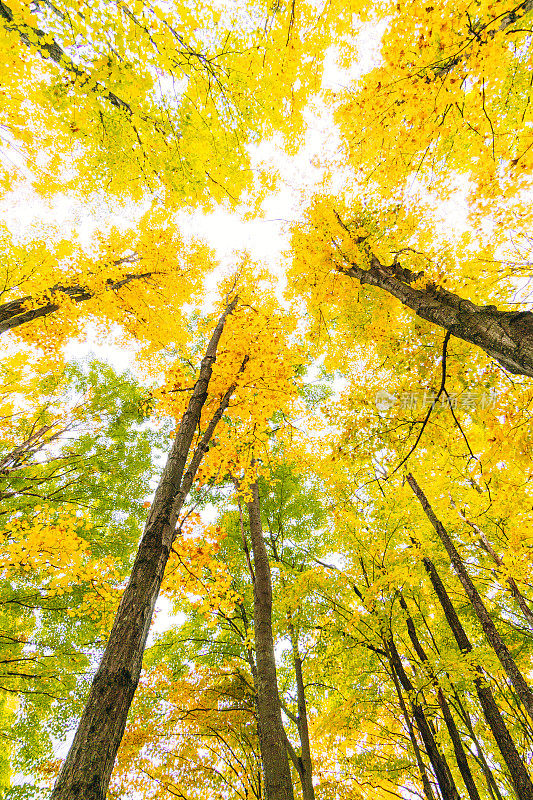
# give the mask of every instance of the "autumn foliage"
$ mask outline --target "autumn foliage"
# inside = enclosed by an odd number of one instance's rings
[[[530,309],[533,140],[532,0],[341,3],[188,2],[0,1],[0,338],[0,797],[10,800],[66,799],[300,800],[533,800],[533,427],[533,317]]]

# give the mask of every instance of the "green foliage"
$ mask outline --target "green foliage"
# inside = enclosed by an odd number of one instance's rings
[[[95,658],[105,638],[117,601],[117,589],[126,575],[139,535],[158,437],[150,430],[143,409],[146,392],[130,375],[116,375],[108,365],[96,362],[68,365],[60,382],[47,375],[39,389],[43,404],[31,410],[34,415],[18,414],[12,423],[22,439],[53,424],[60,434],[54,438],[45,432],[9,461],[9,443],[4,439],[3,457],[7,467],[2,476],[3,507],[2,574],[0,597],[0,695],[4,704],[14,697],[17,716],[10,725],[11,768],[26,773],[42,769],[51,753],[51,735],[61,739],[80,707]],[[58,403],[62,404],[63,415],[58,425]],[[16,435],[11,427],[10,439]]]

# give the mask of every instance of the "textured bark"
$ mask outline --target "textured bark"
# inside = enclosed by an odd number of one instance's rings
[[[260,744],[261,736],[259,720],[258,695],[258,684],[257,671],[252,646],[247,641],[246,646],[246,654],[252,677],[254,693],[255,717],[256,721],[257,737]],[[240,601],[238,606],[243,625],[246,638],[250,630],[248,617],[244,603]],[[254,790],[256,798],[263,798],[262,785],[262,772],[261,774],[262,759],[259,759],[260,763],[259,769],[259,773],[257,777],[257,792]],[[243,538],[245,542],[241,505],[239,501],[239,510],[241,518],[241,529],[243,533]]]
[[[0,305],[0,334],[42,317],[48,316],[60,308],[60,302],[55,302],[51,300],[33,308],[28,307],[34,305],[35,301],[31,296],[26,296]],[[58,284],[51,287],[48,292],[51,296],[58,295],[63,295],[78,303],[91,299],[96,295],[88,289],[80,285],[62,286]],[[148,278],[156,273],[149,272],[140,274],[130,274],[117,281],[108,280],[106,284],[107,290],[117,290],[135,280]]]
[[[259,493],[256,481],[251,488],[253,498],[248,503],[249,520],[254,566],[254,627],[257,680],[257,698],[261,752],[263,764],[266,800],[293,800],[294,796],[288,756],[285,742],[286,738],[281,716],[281,711],[276,672],[272,628],[272,589],[270,567],[262,530]]]
[[[533,784],[502,717],[491,690],[479,666],[477,666],[474,684],[483,713],[506,765],[513,785],[519,800],[533,800]],[[460,622],[456,612],[437,571],[433,563],[429,558],[425,557],[423,563],[443,610],[448,623],[462,653],[468,653],[472,651],[472,646]]]
[[[406,673],[392,637],[386,643],[387,653],[391,668],[396,674],[403,688],[410,698],[412,712],[432,767],[436,777],[443,800],[460,800],[460,796],[455,785],[445,758],[441,753],[438,748],[422,707],[416,700],[416,691]]]
[[[486,636],[530,717],[533,721],[533,693],[529,687],[502,639],[467,571],[461,558],[451,539],[450,535],[436,516],[428,501],[413,476],[409,473],[407,480],[428,518],[432,524],[446,550],[461,583],[480,622]]]
[[[312,762],[308,726],[307,707],[305,695],[305,686],[303,678],[302,663],[298,645],[298,638],[293,625],[289,622],[289,630],[293,655],[297,692],[298,715],[297,721],[301,750],[296,766],[301,783],[303,800],[315,800],[314,788],[312,778]]]
[[[228,390],[194,454],[190,467],[184,475],[186,462],[205,400],[219,341],[226,319],[236,305],[236,299],[227,308],[217,324],[201,364],[199,376],[174,441],[151,507],[129,581],[121,600],[104,654],[94,680],[75,736],[52,793],[53,800],[105,800],[108,786],[116,755],[124,732],[128,712],[139,680],[146,639],[174,536],[176,521],[210,437],[229,402],[234,386]]]
[[[470,800],[480,800],[480,796],[474,781],[462,743],[461,738],[445,696],[429,663],[427,655],[420,642],[413,620],[409,614],[407,605],[404,599],[400,594],[400,604],[403,610],[408,614],[406,621],[409,638],[420,660],[424,665],[436,691],[438,703],[441,709],[446,726],[452,742],[458,767],[466,787]]]
[[[414,273],[396,263],[388,266],[382,265],[375,255],[371,254],[371,266],[366,270],[352,263],[344,263],[337,266],[339,272],[357,278],[361,284],[369,284],[385,291],[398,299],[404,305],[414,311],[416,315],[440,327],[455,336],[479,347],[512,373],[533,376],[533,313],[527,311],[517,312],[499,310],[494,306],[479,306],[430,282],[423,288],[415,288],[411,284],[424,273]]]

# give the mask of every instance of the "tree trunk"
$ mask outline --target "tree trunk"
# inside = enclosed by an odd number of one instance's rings
[[[533,800],[533,785],[526,768],[507,729],[491,690],[479,666],[477,666],[474,684],[485,718],[489,726],[509,772],[510,777],[519,800]],[[435,567],[429,558],[423,557],[423,563],[443,610],[448,623],[462,653],[468,653],[472,651],[472,646],[467,636]]]
[[[422,707],[416,700],[416,691],[406,673],[391,635],[386,644],[388,658],[391,666],[410,699],[412,712],[436,777],[443,800],[460,800],[460,796],[455,785],[445,758],[440,752],[438,748]]]
[[[479,543],[482,548],[500,568],[503,566],[503,560],[495,551],[484,532],[480,529],[478,525],[467,519],[465,515],[457,509],[460,518],[475,531],[479,536]],[[524,597],[521,593],[514,579],[507,575],[505,579],[513,596],[517,602],[531,630],[533,631],[533,613]],[[452,505],[456,506],[452,500]]]
[[[479,347],[512,373],[533,376],[533,314],[528,311],[515,312],[498,310],[495,306],[477,306],[472,302],[430,282],[422,289],[410,285],[424,274],[420,272],[416,274],[396,263],[384,266],[373,253],[369,252],[370,266],[367,270],[347,261],[336,265],[338,271],[359,280],[361,284],[369,284],[387,292],[398,299],[404,305],[414,311],[416,315],[440,327],[455,336]]]
[[[408,474],[407,479],[415,495],[419,501],[426,515],[432,524],[447,552],[462,585],[480,622],[484,632],[528,713],[533,721],[533,693],[528,685],[497,630],[484,604],[467,571],[459,554],[452,541],[450,536],[442,524],[437,518],[427,499],[412,475]]]
[[[245,645],[247,659],[250,669],[252,677],[254,693],[255,716],[258,742],[261,743],[261,737],[259,717],[258,696],[258,687],[257,670],[252,647],[247,638]],[[249,627],[249,621],[243,601],[239,601],[239,609],[244,628],[245,637],[248,637]],[[253,786],[253,790],[256,797],[262,798],[261,783],[262,785],[261,773],[262,759],[258,758],[259,768],[257,783],[257,792]],[[245,544],[244,532],[240,502],[239,503],[239,510],[241,517],[241,528]]]
[[[124,731],[128,713],[139,679],[146,639],[174,536],[176,522],[210,437],[228,404],[235,385],[228,390],[194,454],[189,468],[184,476],[185,465],[205,400],[219,341],[227,318],[237,304],[234,299],[220,318],[207,348],[193,392],[175,438],[151,507],[129,581],[121,600],[104,654],[94,680],[75,736],[52,793],[52,800],[105,800],[114,762]]]
[[[294,795],[282,720],[276,673],[272,628],[272,587],[269,561],[262,530],[258,485],[256,481],[251,488],[253,498],[248,503],[249,521],[254,565],[254,626],[257,679],[257,696],[259,716],[260,745],[263,764],[266,800],[293,800]]]
[[[503,800],[501,793],[492,771],[488,764],[484,754],[483,749],[476,735],[469,712],[465,708],[454,686],[453,688],[454,696],[459,710],[458,712],[467,727],[469,734],[476,749],[477,753],[471,752],[476,761],[480,764],[482,770],[486,781],[488,790],[493,800]]]
[[[420,750],[406,705],[402,695],[401,688],[395,671],[390,664],[393,681],[398,697],[399,704],[406,722],[409,735],[421,777],[425,796],[429,800],[435,800],[435,796],[428,777],[426,768],[423,762]]]
[[[409,637],[420,660],[425,666],[433,685],[436,690],[437,698],[449,734],[451,738],[458,767],[466,787],[470,800],[480,800],[480,796],[472,776],[468,762],[457,727],[447,701],[430,664],[418,637],[414,623],[409,613],[407,605],[402,595],[400,593],[400,604],[402,608],[408,615],[406,621]]]
[[[297,634],[291,621],[289,624],[289,632],[291,640],[297,691],[298,714],[297,721],[301,750],[298,772],[302,787],[303,800],[316,800],[312,778],[312,764],[308,726],[307,707],[305,695],[305,686],[303,678],[302,663],[299,651]]]
[[[52,296],[56,295],[58,299],[56,303],[52,299],[33,308],[29,307],[35,304],[35,300],[30,295],[0,305],[0,334],[37,319],[50,315],[60,308],[60,296],[64,295],[77,304],[95,297],[94,293],[85,287],[79,285],[63,286],[57,284],[48,289],[47,293]],[[106,280],[106,291],[117,290],[133,281],[151,277],[155,272],[149,272],[140,274],[129,274],[117,281]],[[130,259],[121,259],[113,263],[119,264]]]

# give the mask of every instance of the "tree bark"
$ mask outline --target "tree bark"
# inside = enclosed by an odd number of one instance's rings
[[[435,800],[435,796],[428,777],[426,768],[422,758],[420,750],[406,705],[402,695],[401,688],[395,671],[389,661],[392,676],[398,698],[399,704],[406,722],[409,735],[414,752],[421,778],[425,795],[428,800]]]
[[[305,686],[303,678],[302,662],[298,645],[298,638],[292,622],[288,624],[292,649],[297,691],[297,703],[298,707],[297,726],[300,740],[301,754],[298,758],[297,769],[301,783],[303,800],[316,800],[312,778],[312,762],[308,727],[307,706],[305,695]]]
[[[259,716],[258,697],[258,685],[257,670],[252,647],[247,639],[245,646],[247,661],[251,671],[254,693],[255,717],[258,741],[261,749],[261,736]],[[243,600],[239,601],[239,610],[244,628],[245,637],[247,637],[249,630],[249,620]],[[260,760],[257,782],[257,793],[254,788],[255,797],[263,798],[262,787],[262,778],[261,774],[262,758]],[[239,501],[239,509],[242,535],[244,543],[246,543],[242,518],[242,509]]]
[[[454,697],[458,707],[458,711],[459,715],[465,724],[476,750],[476,754],[471,750],[471,754],[480,766],[484,775],[488,790],[493,800],[503,800],[501,793],[492,771],[488,764],[484,754],[483,749],[476,735],[470,715],[460,699],[456,689],[453,686]]]
[[[430,664],[426,653],[421,644],[413,621],[409,613],[407,605],[402,595],[400,593],[400,604],[402,608],[408,615],[406,621],[409,637],[420,660],[424,664],[435,689],[439,705],[441,709],[446,726],[452,742],[458,767],[466,787],[470,800],[480,800],[480,796],[474,781],[456,724],[445,696],[440,686],[437,678]]]
[[[494,305],[480,306],[430,282],[423,288],[415,288],[411,283],[423,276],[422,272],[416,274],[396,263],[384,265],[370,252],[370,267],[365,270],[352,262],[344,261],[335,268],[343,274],[356,278],[362,283],[374,286],[397,298],[405,306],[414,311],[416,315],[440,327],[455,336],[479,347],[511,373],[533,376],[533,312],[500,311]]]
[[[461,800],[444,755],[440,753],[422,707],[416,700],[416,691],[405,671],[391,634],[386,644],[386,648],[391,668],[396,674],[405,691],[410,699],[412,711],[414,717],[432,767],[436,777],[443,800]]]
[[[205,400],[219,341],[228,315],[234,310],[237,300],[233,299],[218,322],[201,363],[199,375],[170,452],[150,510],[128,584],[123,594],[102,660],[93,681],[77,731],[52,793],[52,800],[105,800],[108,786],[116,755],[124,732],[128,712],[139,680],[144,650],[151,620],[175,533],[175,524],[209,440],[229,401],[236,384],[228,389],[195,452],[189,468],[184,476],[186,462]]]
[[[502,639],[467,571],[459,554],[453,543],[449,534],[436,516],[428,501],[413,476],[409,473],[407,480],[424,511],[433,526],[446,550],[461,583],[480,622],[484,632],[528,713],[533,721],[533,693],[529,687]]]
[[[32,321],[49,315],[56,311],[60,308],[60,302],[48,301],[34,308],[27,308],[36,302],[31,296],[26,296],[0,305],[0,334]],[[64,286],[57,284],[47,290],[50,295],[64,295],[74,302],[79,303],[95,297],[94,293],[87,288],[79,285]],[[155,272],[149,272],[140,274],[129,274],[117,281],[107,280],[106,289],[115,291],[133,281],[151,277]]]
[[[256,481],[251,487],[252,499],[247,503],[254,565],[254,633],[255,641],[260,742],[263,765],[266,800],[293,800],[294,796],[288,756],[285,741],[285,733],[282,721],[280,701],[277,682],[272,627],[272,588],[270,567],[262,530],[258,485]]]
[[[533,800],[533,784],[502,717],[491,690],[479,666],[476,666],[476,675],[474,683],[482,710],[506,765],[513,785],[519,800]],[[424,556],[423,563],[452,632],[462,653],[466,654],[472,652],[472,646],[460,622],[456,612],[437,571],[432,561]]]

